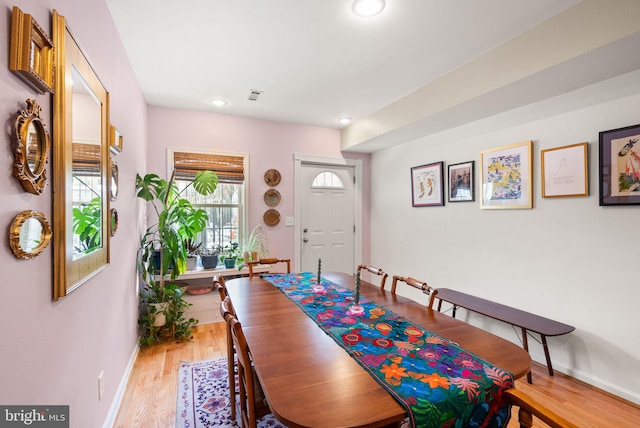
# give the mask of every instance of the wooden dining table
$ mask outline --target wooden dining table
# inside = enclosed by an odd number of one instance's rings
[[[258,377],[273,415],[288,427],[372,427],[398,426],[407,413],[402,405],[305,313],[276,287],[261,277],[255,276],[248,278],[239,278],[227,281],[226,287],[233,307],[244,331]],[[454,318],[442,314],[410,299],[385,290],[361,280],[360,295],[404,317],[417,325],[446,338],[490,363],[512,373],[516,379],[530,372],[531,359],[525,350],[513,343]],[[355,288],[355,276],[342,273],[322,273],[324,279],[345,287]]]

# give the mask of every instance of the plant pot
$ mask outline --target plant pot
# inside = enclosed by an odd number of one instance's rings
[[[224,261],[225,268],[230,269],[234,267],[236,263],[236,258],[225,258]]]
[[[168,306],[168,302],[163,302],[161,303],[150,303],[149,306],[155,307],[155,318],[153,326],[156,327],[163,327],[166,323],[166,316],[164,311]]]
[[[197,269],[198,261],[198,256],[193,256],[195,257],[188,257],[187,259],[186,268],[188,271],[191,270],[195,270]]]
[[[214,255],[210,256],[201,256],[201,258],[202,264],[204,269],[214,269],[217,267],[218,261],[218,257],[217,255]]]

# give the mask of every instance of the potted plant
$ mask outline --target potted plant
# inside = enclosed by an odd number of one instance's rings
[[[204,269],[215,269],[218,263],[219,247],[209,249],[205,248],[205,249],[200,248],[200,254],[202,265]]]
[[[257,225],[247,237],[243,242],[244,260],[247,261],[258,260],[267,256],[267,251],[264,243],[265,241],[265,237],[264,230],[262,225]]]
[[[200,256],[200,248],[203,243],[195,243],[193,239],[185,239],[185,245],[187,253],[187,263],[186,270],[197,270],[198,260]]]
[[[178,276],[186,271],[188,254],[187,249],[188,239],[191,243],[204,228],[208,217],[205,210],[195,208],[188,200],[181,198],[181,194],[191,185],[201,195],[209,195],[215,191],[218,181],[217,175],[211,171],[198,172],[194,179],[181,192],[175,183],[173,173],[169,181],[164,180],[155,174],[148,174],[143,177],[136,175],[136,189],[138,197],[148,202],[156,214],[157,222],[151,225],[146,231],[140,242],[137,266],[146,285],[141,292],[142,309],[139,321],[141,328],[141,343],[149,344],[159,339],[157,329],[163,329],[170,337],[181,339],[188,338],[197,320],[191,319],[185,320],[183,316],[185,311],[190,305],[182,299],[182,292],[177,284],[165,284],[165,276],[169,275],[170,280],[174,281]],[[167,323],[163,326],[153,326],[163,314]],[[160,308],[153,308],[157,304],[168,303]]]
[[[229,269],[234,267],[240,260],[241,262],[240,256],[240,252],[239,245],[236,241],[232,243],[229,243],[224,246],[221,253],[221,256],[225,265],[225,268]]]

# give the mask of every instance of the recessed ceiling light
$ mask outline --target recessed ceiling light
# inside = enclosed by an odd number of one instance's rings
[[[219,107],[221,107],[227,105],[228,103],[227,101],[221,98],[214,98],[209,101],[212,105]]]
[[[352,10],[357,16],[364,17],[370,17],[374,16],[378,14],[384,9],[385,5],[385,0],[354,0],[352,6]]]
[[[342,117],[337,120],[340,124],[341,124],[345,125],[351,123],[353,119],[350,117]]]

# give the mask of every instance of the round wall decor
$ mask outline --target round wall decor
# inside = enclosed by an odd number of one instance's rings
[[[281,180],[281,176],[279,171],[275,169],[270,169],[265,172],[264,176],[264,180],[267,185],[271,187],[277,186],[280,182]]]
[[[264,223],[269,226],[273,226],[277,225],[280,221],[280,214],[277,210],[273,209],[269,209],[264,213],[263,218]]]
[[[270,207],[274,207],[278,205],[280,203],[281,199],[281,195],[279,191],[275,189],[270,189],[265,192],[265,193],[263,198],[266,205]]]

